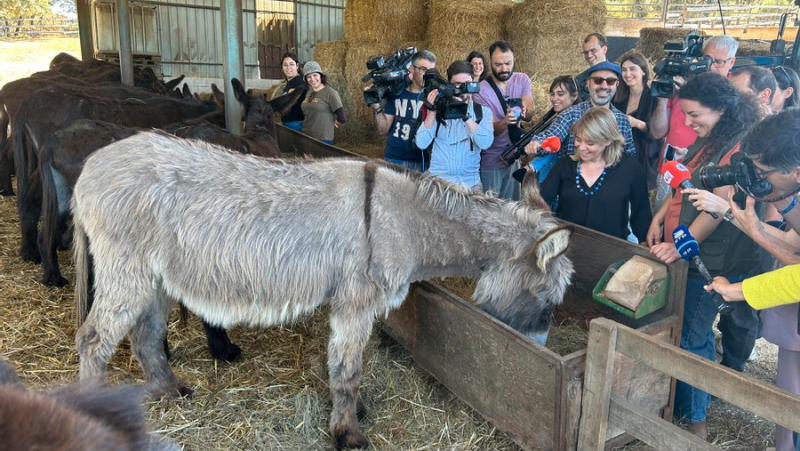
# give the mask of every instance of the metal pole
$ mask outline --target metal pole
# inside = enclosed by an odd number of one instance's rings
[[[666,27],[668,19],[668,14],[669,0],[663,0],[662,7],[662,12],[663,26]]]
[[[131,86],[135,85],[134,84],[131,39],[130,28],[130,22],[128,0],[117,0],[118,25],[119,31],[119,52],[120,62],[121,80],[124,85]]]
[[[242,131],[241,114],[241,105],[235,97],[230,80],[236,78],[245,84],[242,41],[243,31],[242,8],[242,0],[221,0],[221,19],[224,49],[223,56],[223,68],[225,92],[225,111],[227,128],[232,134],[240,135]]]
[[[77,10],[79,29],[79,34],[82,60],[86,61],[94,59],[93,29],[91,21],[91,7],[90,0],[77,0],[76,4]]]

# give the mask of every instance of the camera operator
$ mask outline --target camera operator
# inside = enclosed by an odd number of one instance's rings
[[[522,130],[519,126],[519,121],[530,121],[532,117],[533,103],[530,78],[524,73],[514,72],[515,58],[515,48],[511,43],[501,40],[493,43],[489,49],[491,74],[480,85],[480,93],[475,96],[475,102],[488,107],[492,111],[494,119],[494,140],[488,148],[481,152],[481,181],[485,191],[494,191],[499,197],[514,200],[520,200],[520,186],[510,175],[518,168],[518,164],[508,165],[499,157],[503,150],[522,135]],[[520,101],[521,106],[515,109],[508,105],[512,99]]]
[[[681,76],[675,76],[674,96],[667,98],[661,97],[657,98],[656,107],[647,123],[651,137],[656,140],[665,138],[664,147],[661,152],[661,164],[668,145],[683,150],[696,141],[697,135],[692,128],[686,125],[686,118],[680,107],[677,92],[685,81]],[[703,42],[702,55],[711,57],[713,62],[708,70],[727,77],[735,62],[735,56],[738,49],[738,42],[733,38],[726,36],[713,36]],[[656,207],[660,206],[666,199],[669,193],[668,185],[662,182],[662,188],[656,198]]]
[[[680,106],[686,114],[687,121],[699,138],[689,147],[684,163],[691,174],[693,186],[702,186],[701,177],[709,166],[726,165],[739,150],[739,141],[751,126],[761,119],[757,101],[751,96],[740,94],[728,79],[713,72],[705,72],[692,77],[679,92]],[[672,239],[672,232],[679,225],[687,226],[700,244],[701,254],[712,275],[731,274],[738,281],[751,274],[758,266],[756,247],[751,239],[723,220],[697,211],[684,197],[682,188],[678,188],[669,201],[665,202],[654,216],[647,239],[651,254],[668,264],[681,258]],[[718,312],[703,289],[705,282],[695,267],[690,267],[686,290],[681,343],[681,348],[712,361],[715,357],[713,324]],[[718,326],[721,331],[724,351],[722,364],[738,371],[742,371],[755,342],[758,325],[757,315],[748,305],[739,303],[731,314],[721,317]],[[685,420],[689,431],[703,438],[707,435],[705,421],[710,395],[679,381],[676,387],[675,415]],[[717,194],[725,196],[732,190],[728,185],[714,188]]]
[[[762,308],[761,317],[764,338],[779,346],[777,386],[800,395],[800,324],[798,320],[798,304],[800,293],[798,272],[800,261],[800,208],[796,208],[797,194],[800,189],[800,109],[794,108],[772,115],[754,126],[742,141],[740,150],[751,160],[758,178],[768,181],[772,186],[772,192],[760,198],[772,206],[790,228],[786,231],[760,220],[755,210],[756,200],[748,195],[745,208],[741,209],[733,199],[723,199],[704,190],[689,190],[689,199],[698,210],[718,213],[743,231],[781,264],[792,266],[747,280],[743,284],[731,283],[719,276],[707,289],[719,292],[727,300],[747,300],[753,307]],[[792,432],[778,426],[776,430],[776,449],[780,451],[800,451],[800,440],[795,432],[793,441]],[[774,308],[767,307],[785,304]]]
[[[613,63],[605,61],[592,66],[589,70],[588,84],[590,95],[590,100],[574,105],[561,113],[544,131],[533,135],[531,140],[524,149],[527,154],[541,156],[547,153],[540,148],[541,141],[551,136],[557,136],[562,142],[568,142],[566,146],[562,146],[559,154],[565,154],[572,155],[575,151],[574,137],[570,132],[570,127],[588,110],[594,107],[608,107],[617,119],[617,124],[624,139],[623,153],[630,155],[637,153],[634,145],[630,123],[626,115],[613,106],[612,101],[615,95],[622,73],[619,67]]]
[[[433,143],[431,155],[430,174],[477,192],[482,192],[480,173],[481,150],[488,148],[493,139],[493,132],[491,110],[487,107],[473,103],[472,94],[464,93],[456,95],[446,101],[467,103],[466,115],[459,118],[443,119],[439,116],[447,113],[436,108],[432,109],[427,105],[443,105],[440,89],[433,89],[428,94],[423,123],[416,132],[416,142],[421,147],[426,147]],[[472,81],[472,67],[467,61],[456,61],[449,66],[447,72],[449,81],[455,89],[462,89]],[[476,114],[475,108],[482,109],[482,113]]]
[[[436,68],[436,56],[428,50],[422,50],[413,55],[409,71],[410,83],[400,94],[387,100],[383,108],[379,102],[372,105],[379,134],[388,135],[384,152],[384,160],[421,172],[425,170],[423,151],[415,145],[412,138],[423,101],[423,77],[426,71]]]

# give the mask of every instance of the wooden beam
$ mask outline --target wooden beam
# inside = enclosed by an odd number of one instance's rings
[[[614,364],[614,357],[617,335],[617,325],[612,321],[602,318],[591,321],[589,329],[589,334],[582,406],[582,414],[578,450],[603,450],[605,446],[608,423],[609,404],[611,396]]]

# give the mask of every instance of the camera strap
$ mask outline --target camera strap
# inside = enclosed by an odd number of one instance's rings
[[[504,113],[508,111],[508,106],[504,95],[503,95],[491,76],[486,79],[494,91],[500,103],[502,109]],[[523,133],[522,129],[516,124],[508,124],[509,139],[513,143],[517,142],[521,137]]]

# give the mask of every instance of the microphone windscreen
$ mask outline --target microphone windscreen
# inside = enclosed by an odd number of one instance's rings
[[[662,168],[662,175],[665,182],[669,184],[673,189],[677,189],[681,184],[683,182],[691,179],[691,174],[686,166],[680,163],[673,161],[666,161]]]
[[[559,151],[561,147],[561,139],[557,136],[550,136],[552,137],[545,138],[542,142],[540,146],[542,149],[550,153],[555,153]]]
[[[689,230],[685,225],[679,225],[673,232],[673,239],[679,253],[684,260],[691,260],[691,257],[700,254],[698,243]]]

